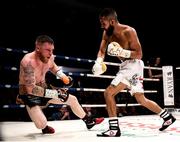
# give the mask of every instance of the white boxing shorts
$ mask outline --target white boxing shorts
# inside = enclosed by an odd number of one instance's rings
[[[120,64],[119,71],[116,75],[116,77],[112,80],[111,85],[117,86],[120,82],[126,84],[128,87],[130,94],[133,95],[135,93],[144,93],[143,83],[143,79],[144,75],[143,76],[144,70],[144,64],[142,60],[136,59],[130,59],[125,61]]]

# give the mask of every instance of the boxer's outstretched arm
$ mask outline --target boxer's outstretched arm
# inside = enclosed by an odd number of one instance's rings
[[[52,67],[50,69],[51,72],[62,80],[64,84],[68,85],[72,84],[71,85],[73,84],[73,79],[69,76],[67,76],[67,75],[63,73],[62,69],[58,67],[54,61],[52,63]]]

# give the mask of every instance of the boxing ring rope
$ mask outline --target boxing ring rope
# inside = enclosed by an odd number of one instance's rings
[[[104,92],[105,90],[105,89],[91,88],[68,88],[69,91],[73,91],[74,92],[79,91],[90,92],[88,91],[95,92]],[[4,84],[6,85],[0,84],[0,88],[7,88],[18,89],[18,85]],[[148,93],[157,93],[157,90],[146,90],[143,92]],[[120,91],[122,92],[126,92],[126,93],[129,91],[125,90]]]
[[[94,63],[95,61],[96,60],[86,59],[78,58],[66,56],[55,55],[56,58],[68,60],[76,61],[90,63]],[[26,50],[13,49],[11,48],[6,48],[0,47],[0,51],[4,51],[3,50],[10,52],[23,53],[25,53],[23,54],[30,52]],[[120,64],[121,63],[106,62],[104,62],[106,65],[119,66]],[[144,69],[149,69],[158,70],[162,70],[162,68],[158,67],[149,67],[145,66]]]
[[[89,77],[104,78],[112,79],[116,77],[115,76],[107,75],[97,75],[91,74],[79,73],[67,72],[66,74],[70,75],[71,76],[76,76]],[[6,66],[3,68],[7,70],[18,71],[18,68],[17,67]],[[144,81],[160,81],[160,79],[146,78],[144,78]]]
[[[91,104],[83,104],[80,106],[85,107],[90,107],[95,108],[106,107],[106,104],[97,104],[99,105]],[[3,105],[2,109],[3,107],[4,109],[7,108],[18,108],[16,109],[21,108],[25,108],[25,105],[18,105],[14,104],[16,105]],[[48,108],[58,108],[65,107],[68,105],[61,104],[57,104],[59,105],[51,104],[53,105],[49,105]],[[125,104],[116,104],[117,107],[123,107],[128,106]],[[129,107],[130,106],[142,106],[139,104],[128,104]]]
[[[112,79],[116,76],[106,75],[96,75],[92,74],[78,73],[67,72],[67,74],[73,76],[90,77],[103,78]],[[67,60],[76,61],[80,62],[91,63],[95,62],[95,60],[86,59],[71,57],[65,56],[55,55],[56,58]],[[69,91],[82,91],[87,92],[85,91],[98,92],[104,92],[105,90],[106,89],[90,88],[68,88]],[[9,48],[1,48],[0,46],[0,51],[4,50],[5,51],[19,53],[23,53],[25,54],[29,52],[30,51],[24,50],[15,49]],[[10,84],[0,84],[0,88],[14,88],[18,89],[18,85]],[[106,107],[106,104],[101,104],[97,105],[91,104],[82,104],[83,107]],[[3,108],[22,108],[25,106],[23,105],[4,105]],[[4,69],[7,70],[16,71],[20,70],[16,67],[12,66],[5,66]],[[107,65],[115,66],[119,66],[120,64],[121,63],[104,62]],[[162,70],[162,68],[156,67],[146,67],[145,65],[144,69],[161,70]],[[160,79],[144,78],[144,81],[160,81]],[[155,90],[144,90],[145,93],[156,93],[159,91]],[[128,106],[140,106],[140,104],[128,104]],[[127,106],[127,104],[117,104],[117,106]],[[48,107],[52,107],[61,106],[63,105],[51,105]],[[128,92],[127,90],[123,90],[120,92]]]

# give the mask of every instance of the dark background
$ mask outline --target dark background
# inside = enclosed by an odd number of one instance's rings
[[[108,7],[112,7],[117,11],[119,22],[123,24],[128,24],[136,29],[142,46],[144,55],[142,59],[147,60],[151,57],[157,56],[161,56],[164,64],[179,65],[178,53],[179,33],[180,32],[179,25],[179,16],[180,11],[177,3],[170,1],[165,2],[163,1],[147,0],[143,2],[139,0],[91,0],[1,0],[0,5],[0,46],[13,48],[33,50],[34,48],[34,42],[37,35],[42,34],[46,34],[52,37],[55,42],[55,54],[93,59],[95,60],[101,39],[102,31],[99,24],[98,15],[101,8]]]
[[[143,2],[142,0],[0,0],[0,47],[6,48],[25,49],[33,52],[35,39],[39,34],[46,34],[52,37],[55,42],[55,50],[54,54],[65,56],[69,56],[95,60],[96,58],[100,43],[102,34],[98,17],[100,10],[106,7],[112,7],[117,11],[118,17],[120,23],[129,25],[135,28],[138,34],[143,50],[143,59],[145,62],[153,57],[160,56],[162,59],[162,65],[167,65],[180,66],[178,48],[179,44],[179,23],[180,11],[177,2],[171,1],[164,2],[164,1],[147,0]],[[0,84],[18,84],[18,71],[12,71],[4,69],[5,66],[12,66],[19,67],[19,63],[23,55],[18,53],[11,53],[0,50]],[[18,94],[18,89],[8,89],[1,86],[0,93],[0,104],[15,104],[16,95]],[[19,117],[19,115],[24,115],[24,109],[20,109],[16,111],[13,109],[0,109],[0,111],[3,111],[1,119],[8,120],[15,117],[5,117],[12,113],[13,116],[17,115],[17,119],[27,117],[27,115]],[[83,83],[87,85],[82,87],[88,88],[89,83],[92,87],[99,88],[103,88],[108,85],[110,81],[101,83],[94,83],[97,81],[94,78],[87,81],[85,77]],[[77,62],[73,62],[57,61],[58,65],[66,64],[69,66],[79,66]],[[180,79],[175,82],[176,97],[180,91],[179,89]],[[146,90],[150,89],[154,90],[158,86],[154,83],[150,85],[146,85]],[[158,97],[153,93],[152,98],[157,102],[161,100],[162,94]],[[80,100],[80,93],[78,97],[80,103],[87,103],[85,98],[90,99],[86,96]],[[95,104],[99,100],[104,100],[102,99],[93,100],[92,95],[88,95]],[[175,107],[179,107],[180,98],[179,100],[177,96]],[[106,61],[114,60],[116,59],[106,56]],[[180,78],[177,74],[179,74],[179,70],[176,70],[175,77]],[[119,100],[125,104],[126,100]],[[17,111],[23,111],[23,113],[17,113]],[[145,115],[146,110],[142,111]],[[87,65],[84,64],[85,69]],[[91,64],[88,68],[91,68]]]

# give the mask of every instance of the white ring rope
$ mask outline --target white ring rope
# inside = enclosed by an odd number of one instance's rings
[[[97,105],[93,104],[83,104],[82,107],[106,107],[106,104],[101,104]],[[115,105],[119,107],[132,106],[141,106],[141,104],[127,104],[129,105],[125,104],[117,104]]]
[[[67,72],[68,75],[77,76],[83,76],[90,77],[103,78],[114,79],[115,77],[116,76],[106,75],[97,75],[91,74],[79,73]],[[150,78],[145,78],[142,80],[147,81],[160,81],[160,79]],[[17,67],[5,67],[5,69],[15,71],[19,70],[18,69]]]
[[[66,74],[77,76],[81,76],[92,77],[103,78],[107,78],[111,79],[115,78],[115,76],[107,75],[98,75],[90,74],[78,73],[74,73],[70,72]],[[142,79],[145,81],[160,81],[160,79],[155,79],[147,78]],[[79,74],[81,75],[78,75]]]
[[[104,92],[105,90],[105,89],[91,88],[66,88],[70,91],[80,91],[89,92],[87,91],[96,92]],[[5,84],[5,85],[0,84],[0,88],[14,88],[18,89],[18,85]],[[145,93],[156,93],[159,91],[155,90],[144,90]],[[127,90],[123,90],[120,92],[129,92]]]
[[[63,59],[76,61],[89,62],[90,63],[95,62],[95,60],[87,59],[78,58],[66,56],[54,55],[56,58],[60,58]],[[29,51],[25,50],[14,49],[10,48],[2,48],[1,46],[0,50],[4,50],[10,52],[26,53],[30,52]],[[158,67],[154,67],[144,66],[144,69],[160,70],[162,70],[162,68]],[[120,64],[121,63],[106,62],[104,62],[106,65],[119,66]]]
[[[106,107],[106,104],[83,104],[80,106],[85,107],[95,107],[93,108],[102,107]],[[25,108],[25,105],[3,105],[2,108]],[[127,107],[132,106],[141,106],[141,104],[134,103],[136,104],[116,104],[116,106],[120,107],[124,107],[129,106]],[[49,108],[55,108],[64,107],[68,107],[66,106],[68,105],[64,104],[55,105],[52,104],[47,107]]]
[[[82,91],[89,92],[87,91],[96,92],[104,92],[105,90],[105,89],[91,88],[69,88],[69,90]],[[145,93],[157,93],[157,90],[144,90]],[[120,92],[129,92],[127,90],[123,90]]]
[[[144,66],[144,69],[148,69],[157,70],[162,70],[162,68],[160,67],[154,67]]]

